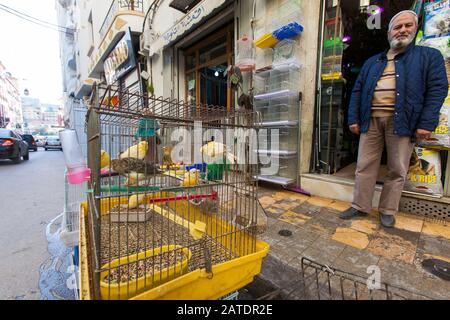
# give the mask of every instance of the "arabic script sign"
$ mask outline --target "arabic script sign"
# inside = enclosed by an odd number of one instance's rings
[[[204,0],[196,6],[177,23],[175,25],[165,32],[151,45],[150,52],[151,57],[158,51],[176,40],[181,36],[194,27],[198,23],[200,22],[206,17],[215,9],[219,7],[227,1],[225,0]]]

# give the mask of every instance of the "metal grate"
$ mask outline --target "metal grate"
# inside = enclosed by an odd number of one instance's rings
[[[323,265],[315,262],[304,257],[302,260],[301,289],[294,293],[305,300],[431,300],[431,298],[420,293],[416,293],[408,290],[390,285],[386,283],[381,283],[377,289],[369,289],[367,284],[369,279]]]
[[[450,207],[448,204],[444,204],[432,201],[404,197],[401,199],[400,208],[401,212],[409,213],[422,216],[429,219],[442,221],[446,222],[450,221]]]

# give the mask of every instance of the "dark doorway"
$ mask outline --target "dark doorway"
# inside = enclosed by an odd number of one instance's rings
[[[314,169],[323,173],[332,174],[342,177],[353,179],[355,171],[358,151],[359,138],[351,133],[348,128],[348,108],[354,84],[365,61],[372,56],[387,49],[389,45],[387,39],[387,27],[391,18],[399,11],[412,8],[415,0],[380,0],[376,1],[354,0],[324,0],[324,6],[325,14],[322,56],[321,93],[316,114],[316,124],[314,164]],[[381,11],[381,29],[369,30],[368,25],[368,11],[369,5],[377,5]],[[380,171],[380,179],[382,182],[385,170],[383,167]]]

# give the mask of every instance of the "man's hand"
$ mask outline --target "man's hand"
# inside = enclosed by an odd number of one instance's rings
[[[416,137],[421,140],[428,139],[431,137],[432,132],[426,130],[420,129],[419,128],[416,132]]]
[[[360,126],[359,124],[356,124],[352,125],[349,127],[351,132],[357,135],[360,135]]]

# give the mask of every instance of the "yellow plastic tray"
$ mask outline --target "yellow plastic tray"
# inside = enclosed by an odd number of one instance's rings
[[[223,235],[219,240],[223,246],[232,251],[239,258],[213,266],[211,275],[203,269],[199,269],[171,280],[136,296],[131,300],[216,300],[240,289],[253,282],[254,277],[260,273],[263,259],[269,253],[269,245],[263,241],[257,240],[252,254],[246,254],[246,250],[238,243],[252,243],[253,237],[243,232],[234,233],[235,227],[226,222],[221,220],[214,216],[204,215],[197,208],[186,201],[169,204],[180,217],[191,223],[197,222],[189,220],[193,217],[207,222],[207,235],[216,234],[220,231]],[[88,300],[93,299],[93,288],[90,277],[91,268],[90,263],[91,254],[88,250],[88,239],[86,229],[88,206],[85,202],[80,205],[80,295],[82,300]],[[127,199],[110,201],[105,199],[101,201],[101,215],[107,215],[111,207]],[[159,193],[154,196],[161,196]]]
[[[138,255],[133,255],[114,260],[110,263],[103,266],[102,270],[107,269],[111,269],[106,271],[101,272],[100,279],[100,291],[102,299],[107,300],[125,300],[144,292],[146,288],[153,288],[172,280],[186,273],[188,265],[188,261],[192,258],[192,254],[190,250],[176,245],[172,245],[154,249],[139,253]],[[138,260],[148,258],[165,252],[177,250],[178,249],[183,251],[185,258],[174,266],[162,270],[153,274],[149,274],[145,277],[141,277],[133,281],[123,283],[113,284],[105,283],[103,280],[108,276],[111,271],[114,271],[116,266],[134,262]]]
[[[322,74],[322,80],[337,80],[341,79],[342,75],[342,73],[340,72],[332,72],[334,73]]]
[[[279,43],[279,40],[274,37],[272,33],[267,33],[255,41],[255,45],[259,48],[263,49],[267,48],[272,47]]]

